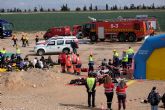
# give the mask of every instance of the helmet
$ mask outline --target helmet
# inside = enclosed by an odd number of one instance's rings
[[[115,48],[113,51],[114,52],[116,52]]]

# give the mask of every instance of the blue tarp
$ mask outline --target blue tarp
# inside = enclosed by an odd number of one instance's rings
[[[137,79],[146,79],[146,63],[148,59],[154,50],[156,49],[165,47],[165,34],[160,34],[162,35],[158,35],[147,38],[136,54],[134,58],[134,78]]]

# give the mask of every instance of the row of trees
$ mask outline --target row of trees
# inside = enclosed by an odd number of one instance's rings
[[[124,6],[123,8],[121,7],[117,7],[119,6],[115,5],[111,7],[107,4],[105,5],[105,9],[99,9],[98,6],[93,6],[92,3],[89,7],[85,6],[81,8],[80,7],[76,7],[74,11],[91,11],[106,10],[133,10],[137,9],[135,10],[148,9],[165,9],[165,5],[163,6],[156,7],[154,4],[154,2],[151,6],[147,6],[143,4],[144,5],[140,5],[136,6],[133,4],[132,4],[129,6]],[[37,8],[39,7],[34,7],[34,9],[25,9],[23,10],[19,8],[5,9],[4,8],[0,9],[0,11],[1,13],[6,12],[48,12],[63,11],[69,11],[71,10],[68,6],[67,4],[63,5],[62,5],[60,10],[56,10],[55,8],[51,8],[45,9],[43,7]]]

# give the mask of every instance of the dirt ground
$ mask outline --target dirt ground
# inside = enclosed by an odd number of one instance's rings
[[[77,76],[69,74],[60,73],[60,66],[56,65],[48,70],[33,69],[26,71],[28,72],[23,71],[19,72],[0,73],[0,110],[91,110],[92,108],[87,108],[87,95],[86,90],[84,86],[73,86],[67,85],[71,79],[79,78],[81,76]],[[121,56],[122,51],[128,49],[129,45],[133,48],[135,52],[138,50],[142,43],[143,42],[131,43],[123,43],[115,42],[117,43],[107,42],[99,42],[94,44],[80,44],[79,47],[78,53],[80,53],[81,59],[83,64],[82,66],[87,68],[88,56],[92,50],[96,64],[95,67],[96,67],[100,64],[102,59],[105,58],[107,59],[112,58],[112,52],[115,48]],[[140,104],[141,100],[145,99],[153,86],[157,87],[160,94],[163,94],[165,91],[165,81],[157,81],[139,80],[129,86],[127,92],[127,110],[150,110],[149,104],[145,104],[141,103]],[[37,34],[41,37],[43,33],[42,31],[37,33],[32,33],[28,33],[29,37],[30,46],[26,47],[21,47],[21,40],[19,43],[21,51],[23,57],[29,54],[29,59],[32,61],[34,57],[41,57],[34,55],[33,49],[35,44],[34,38],[36,34]],[[96,107],[92,110],[106,110],[106,99],[104,93],[104,88],[101,86],[97,86],[96,91]],[[15,48],[12,46],[12,42],[10,37],[6,39],[0,39],[0,48],[5,47],[8,52],[15,52]],[[117,97],[115,93],[114,95],[113,102],[112,106],[113,110],[117,110]],[[57,61],[57,55],[52,55],[53,61]],[[16,36],[18,36],[18,39],[21,39],[21,33],[16,33]],[[82,73],[82,75],[87,75],[87,73]],[[162,107],[158,110],[163,110]],[[161,106],[162,103],[158,104]]]

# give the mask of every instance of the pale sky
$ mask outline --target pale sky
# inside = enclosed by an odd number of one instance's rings
[[[144,2],[144,4],[149,6],[154,3],[156,7],[157,6],[160,6],[165,5],[165,0],[0,0],[0,8],[6,8],[4,9],[17,7],[23,9],[27,9],[31,8],[33,9],[36,5],[36,7],[40,7],[42,6],[44,8],[51,8],[60,9],[60,8],[62,5],[67,3],[69,8],[74,9],[77,7],[77,6],[82,8],[85,4],[88,7],[92,2],[94,8],[95,4],[96,6],[97,4],[98,8],[105,8],[105,6],[106,2],[109,6],[112,6],[116,4],[117,5],[122,7],[126,5],[129,6],[130,6],[130,4],[140,5],[141,3],[141,6]]]

